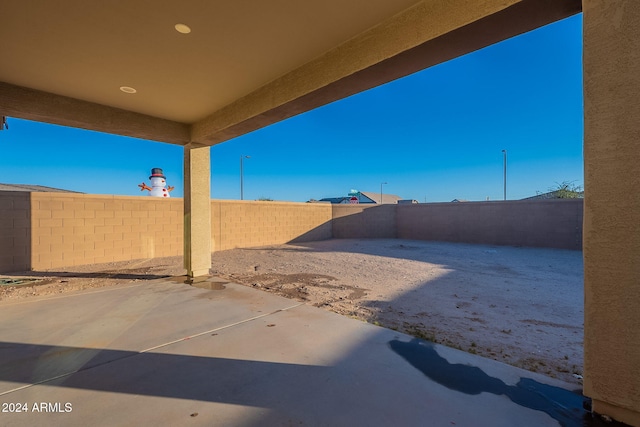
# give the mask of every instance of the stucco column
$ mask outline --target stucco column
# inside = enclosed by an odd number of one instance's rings
[[[585,353],[584,393],[593,399],[593,410],[634,426],[640,426],[640,0],[584,0],[584,73],[585,133],[584,150],[585,176],[584,249],[585,275]]]
[[[187,271],[187,275],[191,278],[208,275],[211,267],[211,209],[210,186],[210,147],[191,143],[184,146],[184,266]]]

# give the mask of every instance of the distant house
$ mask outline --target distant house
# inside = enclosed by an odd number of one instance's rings
[[[396,195],[386,194],[382,194],[382,201],[381,198],[381,194],[373,192],[360,192],[356,195],[348,196],[344,197],[340,197],[324,198],[319,200],[319,202],[329,202],[333,204],[350,204],[352,197],[356,197],[358,204],[396,204],[402,199]]]
[[[397,204],[416,204],[420,203],[416,200],[414,199],[404,199],[402,200],[398,200]]]
[[[55,192],[76,193],[80,193],[78,192],[56,188],[38,185],[20,184],[8,184],[0,183],[0,191],[13,191],[36,192]]]
[[[468,202],[468,200],[464,199],[454,199],[450,202]]]
[[[361,196],[360,203],[365,203],[388,204],[397,204],[401,197],[396,195],[388,194],[381,194],[378,192],[360,192]],[[381,195],[383,200],[380,200]]]
[[[318,202],[327,202],[333,204],[344,204],[349,203],[349,197],[334,197],[332,198],[325,198],[315,201]]]

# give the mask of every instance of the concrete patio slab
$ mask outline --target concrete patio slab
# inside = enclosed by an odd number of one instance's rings
[[[143,284],[14,303],[0,303],[0,425],[54,425],[77,426],[96,425],[207,425],[262,426],[267,425],[354,426],[422,425],[445,426],[582,426],[587,414],[582,408],[583,398],[559,381],[446,347],[413,339],[409,336],[246,287],[229,283],[219,290],[194,288],[175,280],[158,280]]]

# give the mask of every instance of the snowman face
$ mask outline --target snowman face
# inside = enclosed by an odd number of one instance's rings
[[[166,183],[165,179],[164,179],[160,177],[154,177],[150,178],[152,186],[157,187],[161,187],[165,185]]]

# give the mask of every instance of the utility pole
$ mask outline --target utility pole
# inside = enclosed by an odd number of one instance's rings
[[[243,159],[245,158],[249,159],[251,157],[249,156],[241,155],[240,158],[240,192],[241,200],[243,200]]]
[[[506,202],[507,186],[507,150],[502,149],[503,157],[503,187],[504,199]]]

